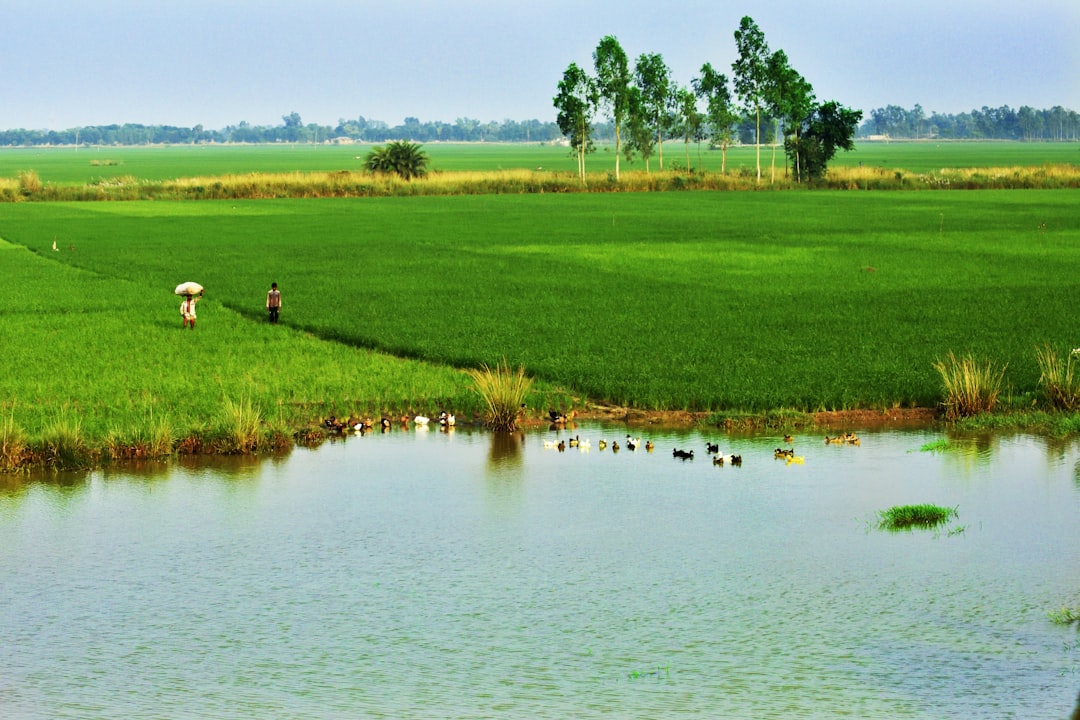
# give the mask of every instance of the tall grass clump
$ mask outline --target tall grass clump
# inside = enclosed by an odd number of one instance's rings
[[[929,504],[921,504],[917,505],[910,505],[896,506],[879,512],[879,528],[889,530],[906,530],[914,528],[932,528],[942,524],[958,515],[957,508],[950,508]]]
[[[0,472],[9,472],[19,469],[26,460],[29,449],[25,432],[14,420],[13,410],[0,424]]]
[[[23,196],[28,197],[40,193],[43,186],[40,177],[36,171],[30,170],[26,170],[18,173],[17,177],[19,190]]]
[[[81,422],[78,418],[69,416],[65,409],[43,426],[41,440],[41,454],[43,463],[53,469],[68,469],[92,466],[94,460],[94,454],[84,435]]]
[[[130,431],[115,429],[109,431],[105,439],[105,450],[111,459],[148,459],[165,457],[172,454],[176,440],[176,432],[171,422],[167,418],[151,418],[149,425],[139,427]]]
[[[226,396],[225,401],[220,433],[215,444],[218,452],[229,454],[245,454],[254,452],[258,449],[262,435],[262,412],[249,397],[243,397],[238,402]]]
[[[1080,377],[1077,376],[1075,362],[1080,353],[1080,349],[1073,350],[1064,359],[1047,344],[1042,347],[1036,347],[1036,360],[1040,370],[1039,385],[1047,401],[1052,408],[1068,411],[1080,410]]]
[[[493,368],[483,364],[480,369],[471,369],[467,371],[474,383],[474,390],[482,399],[485,405],[484,422],[492,430],[509,432],[515,430],[527,395],[532,385],[532,379],[526,376],[524,366],[513,372],[505,358]]]
[[[944,387],[945,398],[943,402],[946,419],[953,419],[975,415],[992,410],[997,403],[1006,366],[996,369],[992,361],[980,363],[971,354],[958,358],[951,351],[946,359],[933,361],[933,366],[940,374]]]

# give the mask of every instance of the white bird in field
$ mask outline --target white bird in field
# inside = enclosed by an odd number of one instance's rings
[[[55,251],[59,251],[57,245],[55,238],[54,239],[52,243],[52,250]]]

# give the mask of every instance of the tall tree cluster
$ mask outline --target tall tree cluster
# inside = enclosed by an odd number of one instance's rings
[[[593,55],[595,76],[573,62],[567,69],[553,102],[559,113],[558,124],[578,158],[578,170],[584,181],[586,155],[593,150],[597,117],[610,120],[616,143],[616,181],[619,177],[619,156],[642,158],[649,172],[651,156],[656,155],[662,171],[664,138],[683,137],[689,167],[689,142],[707,139],[722,151],[722,172],[726,172],[726,152],[744,118],[752,122],[752,141],[756,148],[757,182],[762,178],[761,143],[766,136],[783,140],[784,152],[791,161],[798,181],[823,175],[829,161],[839,149],[851,150],[862,111],[848,109],[833,101],[817,104],[811,84],[793,68],[783,50],[771,51],[761,30],[749,16],[743,17],[734,35],[738,56],[731,68],[731,79],[706,62],[687,88],[677,84],[659,52],[640,54],[630,68],[627,54],[613,35],[602,38]],[[777,143],[773,143],[770,178],[775,181]],[[766,132],[765,123],[774,125]]]

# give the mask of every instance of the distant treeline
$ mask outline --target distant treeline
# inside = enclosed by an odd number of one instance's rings
[[[548,142],[563,137],[556,123],[536,120],[491,122],[484,123],[471,118],[459,118],[453,123],[437,121],[424,122],[409,116],[401,125],[391,126],[382,121],[359,118],[355,120],[340,120],[336,126],[303,123],[296,112],[283,116],[283,125],[257,126],[242,122],[217,130],[209,130],[200,125],[189,128],[164,125],[118,124],[73,128],[57,131],[16,129],[0,131],[0,146],[193,144],[202,142],[227,143],[324,143],[347,138],[355,142],[381,143],[392,140],[407,139],[416,142]]]
[[[564,138],[557,124],[538,120],[490,122],[461,117],[453,123],[406,118],[402,124],[393,126],[379,120],[368,120],[361,116],[355,120],[340,120],[336,126],[303,123],[296,112],[284,116],[282,125],[258,126],[242,122],[217,130],[207,130],[201,124],[190,128],[164,125],[120,124],[74,128],[58,131],[17,129],[0,130],[0,146],[193,144],[202,142],[223,143],[323,143],[346,138],[355,142],[379,143],[401,139],[417,142],[551,142]],[[1017,110],[1005,106],[955,114],[925,113],[919,104],[909,110],[891,104],[869,112],[858,131],[858,137],[887,136],[893,139],[988,139],[1035,141],[1080,141],[1080,113],[1058,106],[1043,111],[1024,106]],[[740,143],[754,143],[754,119],[745,116],[733,128]],[[614,139],[614,125],[603,121],[594,123],[594,138],[605,143]],[[763,122],[763,142],[772,142],[772,122]]]
[[[910,111],[894,105],[869,111],[859,130],[858,137],[887,136],[896,139],[991,139],[1033,141],[1075,141],[1080,139],[1080,113],[1058,106],[1045,111],[1025,106],[1015,110],[1006,105],[998,108],[985,107],[965,113],[953,114],[940,114],[932,111],[928,117],[920,105],[916,104]]]

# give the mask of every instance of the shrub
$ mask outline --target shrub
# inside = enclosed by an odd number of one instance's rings
[[[478,369],[469,369],[468,373],[474,382],[474,388],[486,404],[485,423],[492,430],[509,432],[515,430],[528,392],[532,384],[532,379],[526,377],[524,368],[520,367],[517,371],[512,371],[505,359],[493,369],[485,365]]]
[[[933,366],[940,374],[944,385],[945,398],[943,402],[946,419],[952,419],[970,416],[992,410],[998,399],[1005,368],[995,369],[991,361],[981,364],[969,355],[958,359],[951,351],[947,359],[934,361]]]
[[[1036,360],[1040,370],[1039,385],[1049,405],[1056,409],[1071,411],[1080,409],[1080,379],[1075,372],[1075,362],[1080,353],[1076,349],[1063,359],[1047,344],[1041,348],[1036,347]]]
[[[42,189],[42,182],[37,172],[32,170],[18,172],[18,183],[21,194],[28,197],[40,193]]]

